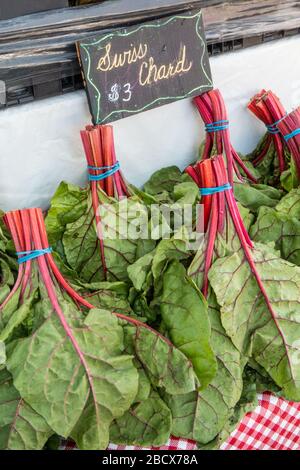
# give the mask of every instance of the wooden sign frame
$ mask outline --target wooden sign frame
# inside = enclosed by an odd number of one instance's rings
[[[184,13],[162,18],[157,20],[113,31],[78,43],[77,48],[84,76],[90,108],[94,124],[104,124],[166,104],[182,99],[199,95],[213,88],[202,18],[202,12],[197,9]]]

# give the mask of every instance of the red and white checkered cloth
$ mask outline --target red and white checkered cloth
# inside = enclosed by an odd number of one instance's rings
[[[300,403],[289,402],[280,398],[275,397],[268,393],[259,396],[259,406],[252,412],[247,414],[237,428],[232,433],[225,443],[221,447],[222,450],[300,450]],[[171,438],[166,445],[160,447],[151,449],[168,450],[195,450],[196,446],[194,442],[190,440],[175,438]],[[125,446],[118,446],[110,443],[108,450],[137,450],[141,447]],[[75,446],[73,442],[68,441],[62,444],[62,449],[67,450],[73,450]]]

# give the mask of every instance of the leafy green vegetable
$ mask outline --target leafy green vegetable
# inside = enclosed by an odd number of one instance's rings
[[[62,238],[66,225],[78,219],[87,208],[87,190],[66,182],[61,182],[54,195],[51,201],[51,206],[47,214],[47,217],[45,222],[50,244],[52,245]]]
[[[140,251],[139,255],[141,256],[152,250],[155,245],[155,241],[144,239],[141,251],[141,242],[135,233],[130,234],[130,230],[134,231],[135,223],[139,221],[141,216],[143,222],[148,216],[146,207],[133,199],[126,199],[119,202],[115,202],[104,206],[104,223],[105,230],[103,243],[105,252],[105,260],[108,272],[108,280],[113,281],[124,281],[128,280],[127,267],[135,261],[138,247]],[[85,212],[74,222],[67,224],[62,240],[65,254],[68,263],[71,268],[80,273],[81,278],[90,283],[104,279],[103,274],[103,268],[100,261],[100,244],[94,224],[94,215],[91,203],[89,209]]]
[[[239,253],[217,260],[212,267],[209,274],[209,278],[221,308],[222,323],[228,335],[241,353],[254,358],[256,362],[262,366],[282,390],[287,398],[293,400],[300,400],[300,374],[299,361],[300,347],[299,343],[300,333],[300,268],[281,259],[268,247],[261,244],[257,244],[253,254],[257,269],[264,285],[270,304],[268,309],[266,302],[250,269]]]
[[[192,392],[196,386],[196,379],[191,361],[167,338],[138,319],[130,307],[128,296],[129,286],[123,282],[84,283],[75,279],[81,291],[85,289],[93,291],[84,299],[67,283],[58,269],[51,254],[46,254],[20,264],[17,282],[2,306],[0,318],[0,344],[6,347],[1,352],[1,359],[13,379],[13,385],[21,398],[47,425],[50,430],[44,437],[43,445],[52,434],[73,438],[80,449],[104,449],[108,444],[111,425],[121,419],[120,426],[127,418],[131,421],[134,413],[149,418],[158,431],[145,430],[144,442],[158,442],[168,436],[171,428],[170,413],[166,405],[158,400],[159,391],[172,395]],[[5,220],[12,233],[17,250],[24,252],[29,239],[33,249],[37,246],[47,246],[48,242],[41,211],[36,208],[8,213]],[[100,306],[106,305],[121,310],[129,310],[129,316],[123,313],[94,307],[87,299],[92,300]],[[68,275],[72,274],[72,269],[66,268]],[[33,442],[27,447],[38,445]],[[155,417],[160,411],[160,418]]]
[[[215,377],[205,390],[177,396],[166,396],[166,401],[172,412],[173,420],[172,433],[177,436],[192,439],[205,444],[213,440],[222,430],[231,415],[236,404],[240,398],[242,391],[243,384],[242,379],[242,371],[243,367],[240,354],[238,350],[227,336],[220,322],[218,307],[212,294],[210,298],[209,317],[211,321],[212,327],[211,343],[217,359],[218,367]]]
[[[122,417],[114,421],[110,429],[110,436],[113,443],[122,444],[144,446],[157,446],[164,445],[170,436],[172,419],[171,412],[167,406],[157,393],[153,392],[150,397],[141,402],[136,404],[131,410],[126,412]]]
[[[277,205],[282,195],[281,191],[273,187],[262,184],[254,184],[240,183],[236,182],[234,186],[234,194],[238,202],[239,202],[244,206],[254,212],[255,212],[262,206],[273,207]]]
[[[77,316],[70,303],[63,301],[61,303],[68,327],[63,327],[54,311],[30,337],[18,340],[7,360],[7,366],[14,379],[14,384],[24,400],[40,414],[57,434],[68,438],[71,432],[80,448],[89,449],[106,448],[109,441],[109,427],[114,418],[122,415],[129,407],[137,392],[137,373],[132,363],[131,357],[122,354],[122,329],[118,324],[117,319],[108,312],[93,309],[84,320]]]
[[[229,436],[233,430],[237,427],[239,423],[245,414],[254,410],[258,404],[257,393],[257,387],[252,375],[249,378],[249,375],[247,368],[243,375],[243,388],[241,396],[238,402],[235,406],[227,420],[223,428],[217,436],[211,441],[205,444],[198,443],[199,450],[215,450],[219,448]]]
[[[185,268],[177,261],[173,261],[169,266],[163,276],[163,290],[160,304],[162,319],[166,329],[173,343],[191,360],[200,385],[201,389],[205,388],[211,381],[215,375],[216,371],[216,363],[214,355],[210,345],[210,326],[207,313],[207,305],[204,298],[192,281],[187,278]]]
[[[174,236],[168,239],[161,240],[157,246],[154,255],[152,265],[152,273],[155,281],[159,281],[160,277],[170,261],[173,260],[182,261],[188,259],[191,255],[190,251],[187,248],[187,244],[189,240],[189,236],[184,226],[179,231],[174,234]]]
[[[218,448],[244,414],[257,404],[257,392],[268,390],[292,400],[300,400],[300,266],[300,197],[300,189],[291,189],[295,183],[293,161],[281,175],[274,155],[274,147],[270,146],[268,153],[256,169],[231,148],[231,156],[241,168],[241,174],[267,184],[251,184],[240,180],[233,183],[227,174],[234,174],[229,154],[226,166],[221,155],[205,159],[188,168],[188,174],[184,174],[175,166],[164,168],[154,173],[142,190],[127,185],[120,172],[104,181],[91,181],[86,189],[62,182],[54,195],[47,217],[47,229],[54,252],[20,265],[16,283],[17,262],[11,253],[49,246],[41,213],[33,209],[6,214],[4,221],[13,235],[15,249],[0,214],[0,302],[4,302],[0,310],[0,449],[38,449],[56,447],[57,435],[73,438],[80,449],[105,449],[109,441],[124,445],[157,446],[164,445],[171,435],[196,440],[200,449]],[[90,174],[97,173],[95,156],[100,149],[110,165],[110,155],[102,141],[96,139],[95,129],[108,138],[112,134],[110,129],[89,126],[83,136]],[[200,198],[203,205],[204,231],[197,247],[192,244],[191,228],[199,227],[196,215]],[[233,186],[237,204],[230,190],[201,197],[199,190],[229,183]],[[176,216],[186,204],[190,205],[189,219],[178,230]],[[279,177],[288,194],[279,188]],[[254,249],[247,230],[256,243]]]
[[[280,251],[281,257],[299,266],[300,266],[300,221],[296,218],[282,212],[277,211],[277,205],[275,209],[262,206],[259,211],[256,222],[251,228],[250,235],[254,241],[264,243],[274,242],[276,249]]]
[[[128,266],[127,272],[128,270],[128,275],[133,285],[136,290],[140,291],[144,288],[147,281],[155,254],[154,250],[148,253],[141,257],[134,263]]]
[[[286,194],[276,206],[277,211],[282,212],[292,217],[300,218],[300,188],[291,190],[287,195]]]
[[[134,313],[129,303],[128,298],[129,293],[127,284],[123,282],[98,282],[100,283],[87,284],[83,284],[83,289],[77,289],[80,293],[84,299],[85,299],[94,306],[97,307],[126,315],[133,315]]]
[[[144,185],[144,191],[151,195],[155,195],[159,194],[163,192],[172,193],[176,185],[181,183],[190,181],[189,177],[181,172],[178,167],[174,166],[169,166],[156,171]]]
[[[29,406],[20,396],[13,384],[12,378],[6,369],[0,370],[0,450],[38,450],[42,449],[46,441],[54,433],[44,419]]]
[[[185,393],[195,389],[195,377],[191,361],[187,360],[183,353],[176,349],[171,342],[169,344],[158,335],[153,334],[150,329],[142,328],[136,329],[132,327],[127,328],[128,334],[133,335],[134,347],[135,353],[137,358],[142,365],[153,387],[158,387],[162,388],[168,393],[173,395]]]

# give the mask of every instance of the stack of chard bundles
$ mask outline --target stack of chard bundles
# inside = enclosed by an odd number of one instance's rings
[[[0,313],[0,444],[1,449],[44,449],[63,437],[73,439],[79,449],[105,449],[109,443],[144,446],[163,446],[171,435],[194,440],[200,449],[217,449],[245,414],[257,405],[257,392],[270,391],[289,400],[300,401],[300,190],[298,186],[300,171],[300,111],[287,114],[276,95],[264,90],[251,100],[249,108],[267,127],[267,133],[251,155],[240,156],[231,144],[228,115],[220,91],[213,90],[196,99],[195,103],[206,126],[206,139],[201,147],[199,159],[182,172],[175,166],[163,168],[154,173],[141,190],[131,185],[125,179],[115,152],[112,126],[88,126],[81,133],[87,168],[88,184],[84,189],[63,181],[54,195],[45,218],[39,208],[18,210],[2,215],[0,230],[1,308]]]

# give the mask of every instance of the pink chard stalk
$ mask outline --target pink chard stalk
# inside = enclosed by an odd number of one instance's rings
[[[233,147],[230,140],[229,123],[228,116],[224,100],[219,90],[215,89],[199,96],[194,99],[194,102],[205,124],[206,130],[206,138],[203,153],[201,159],[205,160],[215,154],[223,154],[226,156],[228,171],[228,176],[230,184],[233,184],[233,170],[241,182],[243,179],[240,172],[240,168],[242,170],[248,179],[254,183],[257,182],[255,177],[251,173],[244,162]]]
[[[107,267],[105,257],[105,251],[101,223],[101,218],[99,212],[99,207],[101,203],[99,196],[99,191],[103,191],[107,196],[116,198],[118,200],[130,196],[131,192],[119,168],[119,163],[116,158],[113,131],[112,126],[94,126],[88,125],[86,129],[81,131],[81,137],[87,161],[92,201],[93,210],[95,218],[97,234],[99,240],[100,254],[103,268],[104,278],[107,279]]]
[[[300,175],[300,150],[299,143],[300,113],[299,108],[289,114],[285,110],[278,97],[271,91],[263,90],[252,98],[248,105],[248,109],[259,119],[264,123],[267,129],[267,133],[262,142],[254,153],[252,164],[256,167],[264,162],[273,150],[275,160],[274,164],[278,169],[279,177],[289,168],[289,164],[292,158],[295,168],[295,183],[293,186],[298,186]]]

